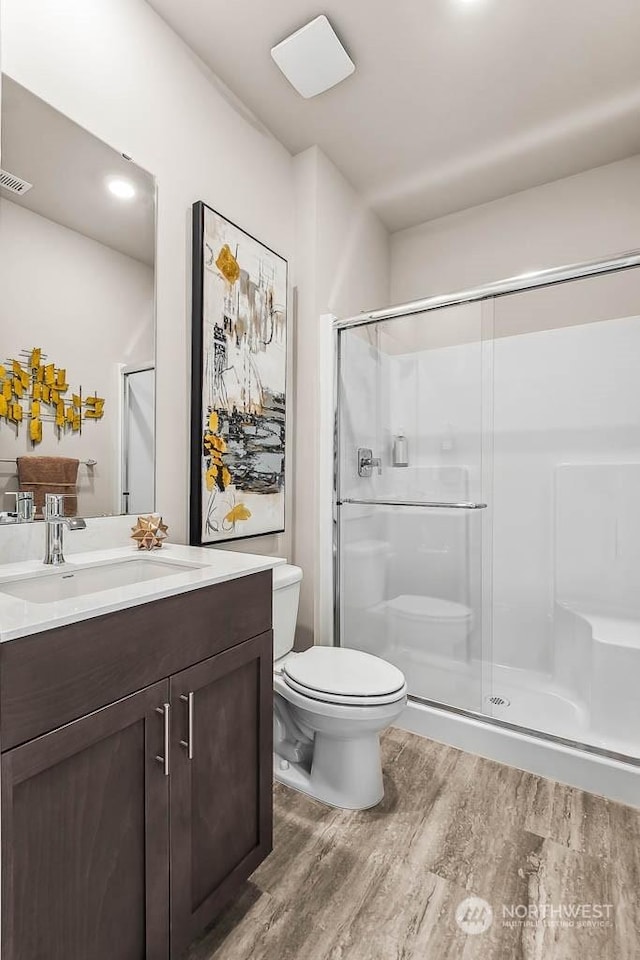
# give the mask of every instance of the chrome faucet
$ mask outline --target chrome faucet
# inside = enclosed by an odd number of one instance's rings
[[[373,456],[371,448],[358,448],[357,458],[358,474],[361,478],[370,478],[375,467],[378,474],[382,474],[381,458]]]
[[[46,538],[44,564],[49,565],[60,565],[65,563],[63,552],[63,530],[65,526],[71,530],[81,530],[86,528],[86,523],[84,519],[79,517],[64,517],[64,500],[67,495],[63,494],[45,494],[44,517],[46,532]]]

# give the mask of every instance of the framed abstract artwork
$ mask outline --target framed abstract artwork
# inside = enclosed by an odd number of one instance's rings
[[[193,283],[190,544],[203,545],[285,531],[286,362],[287,356],[287,261],[201,201],[193,205]]]

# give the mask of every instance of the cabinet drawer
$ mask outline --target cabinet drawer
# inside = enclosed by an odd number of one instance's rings
[[[3,751],[54,729],[239,643],[271,629],[272,607],[272,573],[265,571],[19,639],[0,644],[0,684],[1,746]]]

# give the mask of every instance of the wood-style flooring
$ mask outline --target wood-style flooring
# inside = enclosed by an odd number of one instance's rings
[[[457,750],[394,728],[382,737],[386,792],[383,803],[367,812],[336,811],[276,784],[274,849],[235,902],[189,953],[190,960],[495,960],[640,960],[640,811]],[[458,905],[470,896],[482,898],[490,905],[494,920],[485,932],[467,933],[455,922]],[[475,901],[462,918],[485,926],[488,915]],[[537,923],[535,915],[547,911],[547,919]]]

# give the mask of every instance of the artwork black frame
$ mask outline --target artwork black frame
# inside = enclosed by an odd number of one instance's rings
[[[251,534],[235,535],[210,542],[202,540],[202,446],[203,412],[202,406],[204,350],[203,335],[204,329],[203,304],[204,274],[204,228],[205,210],[210,211],[284,263],[285,271],[285,309],[287,336],[289,328],[288,303],[288,261],[278,253],[224,215],[202,201],[195,201],[192,207],[192,285],[191,390],[190,429],[189,544],[196,546],[216,546],[217,544],[285,533],[287,508],[285,485],[283,509],[283,524],[281,528]],[[286,445],[286,409],[285,405],[283,469],[286,473],[287,456]],[[288,357],[285,361],[285,398],[287,394]]]

